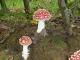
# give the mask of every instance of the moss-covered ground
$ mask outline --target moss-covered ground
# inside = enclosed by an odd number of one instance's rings
[[[54,23],[51,21],[47,22],[49,23],[46,22],[46,28],[48,35],[44,37],[42,37],[44,36],[40,37],[40,41],[36,44],[33,44],[29,46],[30,54],[28,60],[68,60],[71,54],[72,55],[75,51],[80,50],[80,29],[78,28],[74,28],[73,31],[73,35],[69,37],[66,38],[66,34],[63,32],[65,32],[62,25],[59,25],[55,27],[50,23]],[[22,47],[19,43],[19,39],[20,37],[25,35],[28,36],[32,37],[36,31],[37,27],[37,21],[35,25],[35,21],[27,19],[26,19],[25,15],[22,17],[21,18],[19,14],[17,17],[16,17],[12,15],[11,17],[11,14],[9,18],[2,19],[4,18],[2,17],[1,16],[0,23],[0,60],[10,60],[8,59],[16,60],[20,60],[21,58],[22,51]],[[79,24],[78,26],[80,26]]]

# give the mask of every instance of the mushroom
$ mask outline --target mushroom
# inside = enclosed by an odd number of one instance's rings
[[[32,45],[32,42],[29,36],[23,36],[19,39],[19,43],[23,46],[22,57],[25,59],[23,60],[27,60],[29,53],[28,54],[29,50],[28,52],[28,47],[31,43]]]
[[[68,59],[71,60],[80,60],[80,50],[76,52],[75,51],[73,55],[70,55],[72,56]]]
[[[41,33],[44,28],[45,30],[45,21],[50,19],[51,17],[50,13],[46,10],[44,9],[40,9],[36,11],[35,11],[33,15],[33,19],[39,22],[38,23],[37,33]],[[44,35],[45,35],[45,34],[44,33]]]

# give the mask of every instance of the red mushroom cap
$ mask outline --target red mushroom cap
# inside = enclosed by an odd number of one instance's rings
[[[33,19],[38,21],[41,20],[49,20],[51,17],[50,13],[46,10],[44,9],[40,9],[36,11],[35,11],[33,15]]]
[[[28,45],[32,44],[32,42],[29,36],[23,36],[19,39],[19,43],[22,45]]]
[[[80,50],[76,52],[75,52],[73,56],[72,54],[70,59],[69,57],[69,60],[80,60]]]

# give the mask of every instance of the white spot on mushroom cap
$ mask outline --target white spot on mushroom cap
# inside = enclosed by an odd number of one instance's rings
[[[38,18],[40,17],[35,17]]]
[[[45,16],[46,19],[48,16]]]

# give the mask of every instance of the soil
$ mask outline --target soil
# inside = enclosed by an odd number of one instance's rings
[[[61,23],[61,22],[57,24],[53,24],[55,23],[52,21],[48,22],[46,22],[46,30],[48,34],[49,35],[43,36],[39,36],[37,37],[38,43],[37,41],[35,45],[33,42],[33,44],[29,46],[29,52],[30,50],[29,54],[30,52],[28,59],[29,60],[68,60],[72,54],[76,51],[80,50],[80,22],[79,22],[76,24],[77,26],[73,28],[73,35],[71,36],[67,36],[65,32],[62,24]],[[22,51],[22,47],[19,43],[19,39],[20,37],[25,35],[26,36],[30,36],[33,41],[36,41],[32,39],[35,37],[35,34],[37,26],[38,25],[30,23],[30,21],[25,22],[27,23],[23,22],[19,23],[19,22],[3,20],[1,18],[0,23],[0,60],[22,60],[21,57]],[[20,20],[24,20],[22,19],[20,18]],[[16,19],[17,21],[17,18]]]

